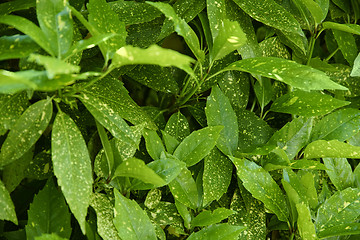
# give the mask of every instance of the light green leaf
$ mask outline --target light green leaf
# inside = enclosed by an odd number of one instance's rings
[[[196,209],[198,206],[198,192],[196,184],[193,178],[190,169],[189,171],[186,167],[181,170],[181,171],[179,175],[172,181],[168,184],[170,190],[175,200],[178,201],[186,206],[191,208],[192,209]]]
[[[59,237],[57,234],[53,233],[49,234],[43,234],[40,236],[35,237],[35,240],[66,240],[66,238]]]
[[[154,228],[147,215],[134,200],[127,199],[115,189],[114,191],[115,197],[115,201],[114,218],[113,222],[118,232],[118,234],[121,239],[136,240],[145,240],[143,239],[152,240],[157,240]]]
[[[256,81],[256,82],[254,86],[254,91],[256,95],[256,97],[260,105],[261,109],[264,109],[266,105],[270,103],[271,100],[273,100],[274,92],[274,90],[272,84],[272,80],[268,78],[260,77],[258,78],[261,78],[261,84],[260,81]]]
[[[227,192],[232,177],[232,173],[233,167],[231,161],[222,153],[216,148],[213,148],[209,154],[204,160],[203,183],[203,206],[205,206],[214,200],[219,200],[223,194]]]
[[[6,95],[4,94],[0,95],[0,125],[2,125],[6,130],[11,129],[11,128],[16,122],[16,120],[20,117],[23,112],[29,105],[30,104],[27,97],[26,92],[18,92],[18,93],[11,95]]]
[[[268,57],[257,57],[253,58],[240,60],[231,64],[219,72],[223,72],[231,70],[235,70],[248,72],[255,75],[259,75],[277,80],[283,82],[292,86],[306,91],[313,90],[333,89],[344,90],[348,89],[334,82],[324,73],[316,69],[303,65],[296,63],[296,62],[280,58]]]
[[[324,19],[324,14],[321,7],[320,7],[318,3],[313,0],[297,0],[306,6],[307,9],[311,14],[313,18],[316,25],[320,24]]]
[[[333,227],[351,224],[359,217],[360,213],[360,193],[359,189],[355,188],[348,188],[344,190],[337,192],[323,203],[318,210],[316,219],[315,224],[316,230],[317,228],[318,237],[325,237],[326,230]]]
[[[312,138],[311,136],[312,141],[321,139],[326,140],[331,140],[335,139],[340,141],[344,141],[349,139],[353,136],[359,132],[358,127],[360,120],[360,112],[358,109],[350,108],[344,108],[329,114],[323,118],[318,122],[316,124],[313,129],[312,134]]]
[[[224,208],[218,208],[213,211],[214,212],[206,210],[202,212],[201,212],[191,221],[191,225],[194,227],[199,226],[205,226],[215,224],[220,222],[236,212],[232,210]]]
[[[147,193],[146,198],[144,202],[144,204],[148,209],[152,209],[156,208],[159,204],[161,200],[162,197],[161,190],[157,188],[151,190]]]
[[[323,158],[323,161],[326,168],[326,172],[328,175],[331,181],[334,185],[339,191],[344,190],[349,187],[353,187],[354,183],[354,177],[351,166],[346,158]]]
[[[28,240],[32,240],[36,237],[48,233],[48,234],[53,233],[57,234],[60,237],[69,238],[72,230],[70,221],[71,217],[68,207],[62,194],[56,187],[51,177],[47,182],[43,189],[35,196],[33,201],[30,206],[28,213],[28,222],[25,228],[26,230],[26,235]]]
[[[224,223],[223,224],[219,224],[211,225],[207,227],[202,229],[198,232],[194,232],[186,239],[191,240],[205,240],[209,239],[216,240],[237,240],[240,233],[246,229],[246,227],[242,226],[232,226],[228,224]]]
[[[326,17],[328,13],[329,8],[329,4],[330,0],[315,0],[315,1],[320,7],[322,11],[322,19],[321,17],[322,21],[321,19],[322,22]]]
[[[308,92],[297,90],[286,94],[275,100],[275,101],[271,106],[270,110],[275,112],[279,112],[293,114],[308,117],[315,116],[324,115],[336,109],[350,104],[350,102],[339,100],[330,96],[330,95],[313,92]]]
[[[355,38],[354,37],[351,33],[333,29],[332,31],[335,39],[338,45],[338,47],[342,53],[344,57],[350,65],[351,66],[353,66],[358,53],[358,50]]]
[[[297,159],[299,160],[295,160],[289,164],[289,167],[293,169],[307,169],[312,170],[310,169],[317,170],[326,170],[327,168],[321,163],[317,161],[311,160],[301,159]]]
[[[214,148],[219,137],[220,133],[223,128],[222,126],[210,126],[193,132],[183,140],[180,144],[176,149],[173,155],[180,160],[185,162],[188,167],[193,165],[197,163],[210,153],[210,151]]]
[[[314,240],[318,239],[316,235],[315,228],[311,218],[311,214],[309,209],[307,205],[304,203],[299,203],[295,205],[298,212],[298,216],[297,225],[299,230],[300,236],[304,239]]]
[[[117,35],[99,45],[106,62],[114,56],[115,52],[126,44],[126,38],[127,34],[125,26],[125,23],[121,22],[119,18],[115,12],[111,8],[109,4],[104,0],[90,0],[87,6],[89,13],[89,23],[98,31],[95,32],[90,29],[89,30],[93,36],[97,36],[100,34],[112,33],[116,33]]]
[[[145,141],[147,151],[153,160],[155,160],[160,159],[161,153],[165,151],[165,148],[163,144],[161,139],[156,132],[157,131],[145,129],[143,134]]]
[[[141,124],[145,122],[147,126],[153,129],[155,126],[152,120],[134,101],[130,96],[126,88],[124,87],[122,82],[117,79],[110,77],[105,77],[104,79],[99,81],[87,88],[82,91],[81,98],[92,102],[97,105],[102,109],[106,106],[106,111],[113,117],[115,113],[125,120],[127,120],[133,124]],[[121,135],[114,131],[112,133],[116,137]],[[105,121],[98,121],[102,123]],[[104,115],[103,111],[101,114]]]
[[[204,53],[200,48],[199,40],[196,34],[192,29],[186,22],[186,21],[177,15],[175,11],[169,4],[158,2],[146,2],[149,4],[159,9],[169,20],[173,21],[175,31],[181,36],[182,36],[189,47],[199,61],[204,61],[205,57]]]
[[[2,50],[0,54],[0,60],[14,59],[27,57],[29,54],[34,52],[38,50],[39,48],[38,44],[35,43],[29,36],[25,35],[20,35],[16,34],[18,35],[8,36],[4,36],[0,37],[0,47]]]
[[[46,36],[40,28],[32,22],[25,18],[19,16],[13,15],[3,15],[5,16],[0,16],[0,23],[6,24],[12,26],[27,35],[31,38],[41,47],[48,53],[54,57],[55,53],[52,49],[51,45]]]
[[[1,4],[0,5],[0,15],[5,15],[15,11],[22,10],[24,10],[35,6],[36,5],[36,1],[34,0],[16,0],[9,2],[5,2]]]
[[[91,197],[90,206],[95,210],[97,218],[97,231],[101,237],[105,240],[120,240],[120,238],[116,229],[113,222],[114,214],[114,209],[113,205],[109,200],[104,194],[97,193],[93,193]]]
[[[232,155],[238,146],[238,124],[237,117],[231,105],[229,100],[220,89],[216,86],[214,86],[209,97],[207,98],[207,102],[205,110],[208,126],[217,126],[221,125],[225,127],[223,129],[220,133],[220,136],[217,142],[217,146],[224,154],[228,155]]]
[[[80,71],[80,67],[76,66],[53,57],[46,56],[35,54],[31,54],[29,58],[28,57],[28,61],[32,62],[36,62],[37,64],[42,65],[45,67],[47,74],[48,78],[51,79],[55,78],[56,75],[64,74],[68,75],[74,73],[79,73]]]
[[[7,137],[2,145],[1,149],[0,158],[0,167],[4,166],[14,161],[19,158],[31,148],[35,144],[47,127],[51,119],[52,113],[52,100],[50,99],[37,101],[27,109],[25,111],[13,126]]]
[[[332,158],[360,158],[360,147],[351,145],[337,140],[332,140],[328,141],[322,140],[318,140],[311,143],[305,148],[304,153],[304,157],[307,158],[323,158],[327,157]]]
[[[3,220],[7,220],[12,222],[17,225],[18,223],[14,205],[12,201],[9,193],[6,189],[2,181],[0,179],[0,209],[1,207],[2,211],[0,211],[0,219]]]
[[[180,142],[174,137],[166,132],[165,131],[161,131],[162,133],[163,140],[167,151],[168,153],[173,154],[175,150],[178,146]]]
[[[54,173],[56,177],[72,213],[73,213],[79,224],[83,233],[85,233],[85,218],[87,214],[87,209],[89,205],[92,189],[92,185],[93,181],[92,174],[91,162],[86,144],[80,131],[75,123],[69,116],[62,112],[58,112],[54,122],[51,139],[52,158]]]
[[[322,26],[324,30],[325,29],[332,29],[346,32],[354,34],[360,35],[360,26],[356,24],[342,24],[334,22],[323,22]]]
[[[148,22],[160,16],[161,12],[157,9],[156,8],[145,3],[139,2],[131,1],[117,0],[119,1],[110,2],[108,3],[113,11],[119,16],[120,21],[124,22],[127,25],[139,24],[140,23]]]
[[[190,57],[179,53],[173,50],[167,49],[162,48],[156,45],[151,45],[148,49],[143,49],[127,45],[117,50],[113,58],[112,63],[109,67],[117,68],[125,65],[144,64],[151,64],[158,65],[163,67],[167,67],[174,66],[179,68],[183,70],[193,77],[195,77],[194,73],[189,64],[195,61]]]
[[[269,173],[255,163],[244,159],[239,159],[234,157],[230,157],[237,169],[237,173],[238,177],[242,180],[244,187],[257,199],[263,202],[265,206],[276,214],[279,220],[287,222],[289,214],[286,203],[284,195],[277,183],[273,179]]]
[[[157,186],[161,186],[165,184],[165,181],[152,170],[152,169],[145,165],[144,161],[141,160],[136,158],[130,158],[125,161],[122,162],[116,169],[114,173],[114,177],[117,177],[122,176],[135,178],[140,180],[146,183],[149,183]]]
[[[354,61],[354,65],[350,75],[352,77],[359,77],[360,75],[360,53],[359,53]]]
[[[36,3],[36,13],[39,25],[46,37],[45,41],[49,42],[53,53],[57,56],[61,58],[69,49],[72,44],[73,38],[73,22],[70,11],[67,1],[59,0],[54,0],[50,1],[44,0],[37,0]]]
[[[190,133],[190,129],[189,124],[185,116],[179,111],[176,113],[172,114],[167,123],[165,127],[165,132],[176,138],[179,141],[183,141]]]
[[[340,236],[341,236],[349,237],[349,235],[356,235],[355,238],[356,239],[360,233],[360,224],[358,223],[348,223],[346,224],[336,225],[332,227],[327,228],[319,233],[318,236],[322,238],[329,238],[333,237],[340,238]]]

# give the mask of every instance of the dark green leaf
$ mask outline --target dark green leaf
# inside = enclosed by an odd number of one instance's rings
[[[274,92],[273,91],[273,87],[271,82],[272,80],[268,78],[260,77],[261,79],[261,84],[260,81],[256,81],[255,85],[254,86],[254,91],[256,95],[258,102],[259,102],[262,109],[273,99]]]
[[[175,11],[169,4],[158,2],[157,3],[153,2],[146,2],[149,4],[159,9],[169,20],[173,21],[175,30],[179,35],[183,37],[189,47],[199,61],[203,61],[205,57],[204,53],[200,48],[199,40],[196,34],[192,29],[186,22],[186,21],[177,15]]]
[[[145,239],[150,240],[157,240],[154,228],[150,220],[146,214],[135,201],[126,198],[116,190],[114,190],[115,194],[114,224],[118,232],[118,234],[121,239],[136,240],[141,240]]]
[[[217,86],[213,87],[210,95],[207,99],[207,104],[205,110],[208,126],[217,126],[221,125],[225,127],[223,129],[220,133],[220,136],[217,142],[217,146],[224,154],[228,155],[232,155],[237,148],[238,144],[238,124],[236,115],[231,105],[229,100],[219,88]]]
[[[0,37],[0,47],[2,50],[0,54],[0,60],[14,59],[19,58],[27,57],[30,53],[36,52],[39,48],[39,47],[29,36],[25,35],[15,35],[11,36],[4,36]]]
[[[164,226],[169,225],[175,228],[175,231],[177,231],[176,227],[177,228],[183,228],[182,223],[182,219],[176,208],[175,204],[168,202],[166,202],[160,201],[156,206],[155,208],[150,210],[149,212],[152,220],[159,224],[160,226]],[[182,229],[182,234],[186,234],[185,233]]]
[[[224,208],[218,208],[213,211],[214,212],[208,211],[206,210],[200,213],[191,221],[191,225],[194,227],[199,226],[205,226],[215,224],[220,222],[236,212],[232,210]]]
[[[241,60],[231,64],[220,72],[235,70],[248,72],[252,74],[259,75],[277,80],[285,83],[297,88],[307,91],[312,90],[335,89],[344,90],[348,89],[330,80],[330,78],[324,73],[316,69],[310,67],[296,63],[296,62],[284,59],[271,57],[255,57],[257,58],[245,59]]]
[[[318,140],[311,143],[305,148],[304,152],[304,156],[307,158],[322,158],[326,157],[333,158],[360,158],[360,147],[351,145],[337,140],[332,140],[328,141],[322,140]]]
[[[21,116],[16,122],[13,126],[1,148],[0,159],[0,165],[1,167],[14,161],[20,157],[25,153],[35,144],[47,127],[50,121],[52,114],[52,99],[45,99],[37,102],[29,107]]]
[[[36,5],[36,1],[34,0],[14,0],[16,1],[5,2],[1,4],[0,5],[0,15],[5,15],[15,11],[22,10],[24,10],[35,6]]]
[[[127,45],[117,50],[113,58],[112,63],[110,67],[120,67],[125,65],[142,64],[153,64],[165,67],[175,66],[183,70],[192,76],[195,77],[194,73],[189,64],[195,61],[190,57],[179,53],[173,50],[169,49],[165,49],[160,47],[156,45],[153,45],[146,49],[143,49]]]
[[[356,41],[353,35],[350,33],[338,30],[332,30],[332,31],[339,48],[341,51],[344,57],[350,65],[351,66],[353,66],[358,52]]]
[[[11,221],[16,224],[18,224],[18,222],[16,214],[14,205],[12,201],[9,193],[6,189],[2,181],[0,181],[0,209],[1,207],[2,211],[0,211],[0,219],[2,220],[6,220]]]
[[[183,141],[190,133],[190,131],[189,124],[185,116],[179,111],[176,113],[172,114],[167,123],[165,128],[165,132],[176,138],[179,141]]]
[[[227,192],[232,176],[232,171],[233,167],[231,161],[222,153],[216,148],[213,148],[209,154],[204,160],[203,185],[203,205],[205,206],[209,203],[214,200],[219,200],[222,195]]]
[[[324,164],[327,169],[326,172],[328,175],[331,181],[334,185],[339,191],[344,190],[349,187],[353,187],[354,183],[354,177],[351,166],[346,158],[323,158],[323,160]]]
[[[56,187],[52,179],[49,179],[43,189],[35,196],[33,201],[28,212],[28,222],[25,228],[26,232],[27,239],[32,240],[36,237],[48,233],[54,233],[61,237],[65,238],[69,238],[71,234],[71,223],[70,225],[71,216],[68,207],[62,194]]]
[[[147,151],[154,161],[155,160],[160,159],[161,153],[165,151],[165,148],[161,140],[161,139],[156,132],[157,131],[145,129],[143,135],[145,140],[146,146]]]
[[[159,176],[141,160],[136,158],[130,158],[120,164],[116,169],[114,173],[114,177],[117,177],[122,176],[135,178],[140,180],[146,183],[149,183],[157,186],[161,186],[165,184],[165,181]]]
[[[297,90],[286,94],[277,99],[272,105],[270,109],[272,111],[292,114],[309,117],[314,116],[324,115],[336,109],[350,104],[350,102],[339,100],[328,95],[314,92],[308,92]]]
[[[291,60],[291,56],[289,52],[285,46],[280,40],[278,37],[270,37],[272,38],[268,38],[259,43],[259,47],[261,48],[263,57],[275,57],[287,59]]]
[[[126,44],[126,39],[127,33],[125,27],[125,23],[121,22],[116,14],[107,3],[106,0],[90,0],[87,6],[89,13],[89,23],[93,25],[97,32],[95,32],[90,29],[89,30],[93,36],[99,36],[99,34],[115,33],[117,35],[99,45],[106,62],[114,56],[115,52]]]
[[[90,206],[95,210],[97,218],[97,231],[101,237],[105,240],[120,240],[118,233],[113,223],[114,213],[113,205],[105,195],[98,193],[94,193],[91,197]]]
[[[11,128],[16,122],[16,121],[21,115],[25,109],[29,106],[29,102],[27,97],[26,92],[21,92],[11,95],[6,95],[4,94],[0,95],[0,125],[2,125],[6,130],[11,129]]]
[[[237,173],[238,177],[242,180],[244,187],[257,199],[263,202],[266,207],[274,212],[277,216],[279,220],[287,222],[289,214],[286,204],[285,198],[283,193],[280,188],[277,184],[273,179],[269,173],[255,163],[245,159],[241,159],[230,157],[237,169]]]
[[[58,180],[58,183],[72,212],[79,223],[83,233],[85,233],[85,218],[87,214],[87,209],[89,205],[93,180],[92,175],[91,162],[86,144],[80,131],[75,123],[69,116],[62,112],[58,112],[54,122],[51,139],[52,159],[54,169],[54,173]]]
[[[231,240],[237,240],[240,233],[246,229],[246,227],[242,226],[232,226],[225,223],[223,224],[218,224],[209,226],[205,228],[204,228],[198,232],[192,234],[186,239],[191,240],[204,240],[208,239],[217,240],[224,240],[222,239]]]
[[[219,137],[220,133],[223,128],[222,126],[215,126],[211,127],[207,127],[193,132],[183,140],[180,144],[176,149],[173,155],[180,160],[186,162],[187,166],[191,166],[197,163],[210,153],[210,151],[214,148]]]
[[[186,206],[191,208],[192,209],[196,209],[198,206],[198,192],[196,184],[194,180],[190,171],[189,171],[186,167],[182,169],[180,173],[173,181],[168,184],[170,190],[175,200],[178,201]]]

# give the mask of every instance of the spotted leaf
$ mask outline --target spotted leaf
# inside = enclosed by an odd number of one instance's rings
[[[190,129],[189,124],[185,116],[179,111],[179,112],[172,114],[167,123],[165,128],[165,132],[176,138],[179,142],[180,141],[184,140],[190,133]]]
[[[51,139],[52,158],[54,173],[56,177],[71,211],[79,223],[80,226],[83,233],[85,233],[85,218],[87,214],[87,209],[89,205],[93,182],[92,173],[91,162],[86,144],[80,131],[75,123],[69,116],[62,112],[58,112],[54,122]]]
[[[6,189],[2,181],[0,181],[0,206],[2,210],[0,213],[0,219],[2,220],[6,220],[11,221],[16,224],[18,224],[18,222],[16,214],[14,205],[12,201],[9,193]]]
[[[335,158],[360,158],[360,147],[351,145],[337,140],[332,140],[328,141],[322,140],[318,140],[311,143],[305,148],[304,152],[304,156],[307,158],[322,158],[326,157]]]
[[[223,208],[218,208],[213,211],[213,212],[206,210],[202,212],[201,212],[191,221],[191,225],[194,227],[199,226],[205,226],[213,224],[218,223],[227,218],[231,215],[237,212],[234,211],[229,209]]]
[[[299,230],[300,236],[304,239],[314,240],[318,239],[316,233],[314,225],[312,221],[310,210],[306,204],[302,203],[299,203],[295,205],[298,213],[297,225]]]
[[[333,29],[342,31],[354,34],[360,35],[360,26],[356,24],[342,24],[334,22],[324,22],[322,25],[323,29]]]
[[[115,201],[114,218],[113,222],[118,232],[118,234],[121,239],[138,240],[146,239],[151,240],[155,240],[157,239],[154,228],[149,218],[144,210],[140,208],[136,201],[132,200],[126,198],[115,189],[114,191],[115,197]]]
[[[326,168],[326,171],[331,181],[334,185],[339,191],[344,190],[349,187],[353,187],[354,183],[354,177],[353,173],[352,168],[351,166],[346,158],[323,158],[323,161]]]
[[[143,135],[145,140],[146,146],[147,151],[154,161],[155,160],[160,159],[161,153],[165,151],[165,148],[160,137],[159,136],[156,132],[157,131],[145,129]]]
[[[25,153],[35,144],[47,127],[51,119],[52,113],[52,100],[50,99],[37,101],[27,109],[25,111],[13,126],[1,148],[0,159],[0,165],[1,167],[14,161],[20,157]]]
[[[14,35],[12,36],[4,36],[0,37],[0,47],[2,50],[0,54],[0,60],[14,59],[27,57],[29,54],[34,52],[39,49],[39,47],[29,36],[25,35]]]
[[[223,239],[232,240],[237,240],[240,233],[246,229],[246,227],[242,226],[232,226],[228,224],[224,223],[222,224],[214,224],[202,229],[199,231],[191,234],[187,239],[190,240],[199,240],[208,239],[219,240]]]

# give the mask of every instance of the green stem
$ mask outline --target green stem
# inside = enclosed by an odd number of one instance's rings
[[[82,14],[73,7],[71,6],[69,6],[73,15],[76,16],[76,17],[89,31],[92,35],[96,35],[101,34],[95,29],[97,28],[95,28],[89,23],[87,21]]]
[[[338,52],[339,48],[338,48],[330,54],[326,59],[323,60],[327,62]]]
[[[312,35],[310,39],[309,47],[308,52],[308,59],[306,65],[310,65],[310,62],[312,57],[315,44],[316,38]]]

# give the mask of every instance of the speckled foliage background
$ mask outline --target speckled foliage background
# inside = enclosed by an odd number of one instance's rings
[[[57,240],[65,239],[78,240],[144,240],[187,239],[191,240],[330,239],[360,239],[360,57],[359,53],[360,41],[360,4],[357,0],[217,0],[5,0],[0,5],[0,239]]]

